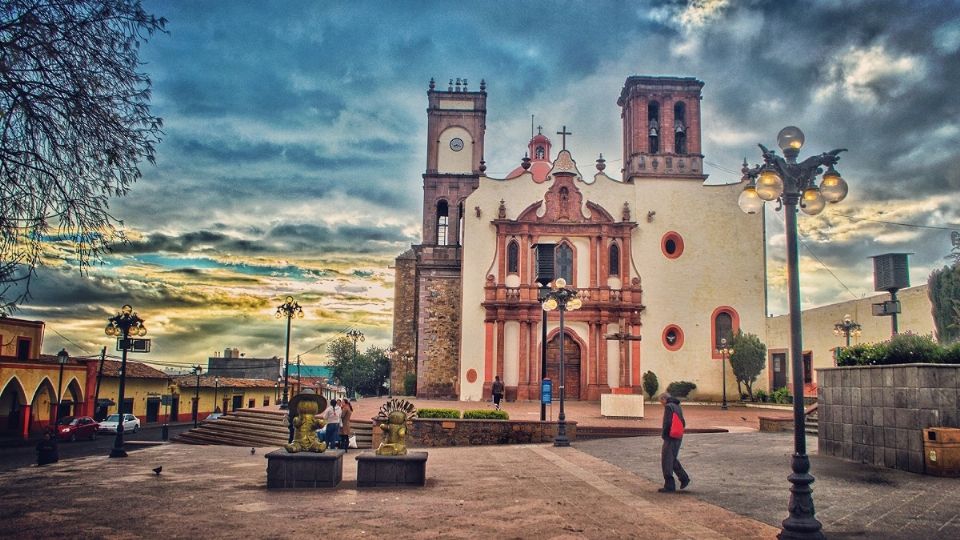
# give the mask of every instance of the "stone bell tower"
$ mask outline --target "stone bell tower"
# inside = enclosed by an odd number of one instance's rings
[[[703,173],[701,146],[700,102],[703,82],[693,78],[631,76],[626,81],[617,103],[622,109],[624,150],[623,161],[624,165],[623,180],[630,181],[636,178],[652,177],[688,178],[703,181],[706,177]]]

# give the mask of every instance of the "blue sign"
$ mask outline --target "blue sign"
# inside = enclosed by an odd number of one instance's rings
[[[552,404],[552,380],[548,378],[542,380],[541,387],[541,404]]]

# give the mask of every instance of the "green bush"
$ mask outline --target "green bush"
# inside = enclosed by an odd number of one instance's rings
[[[403,385],[404,395],[411,396],[416,396],[417,378],[416,373],[407,373],[404,377],[403,381]]]
[[[774,403],[782,404],[791,403],[792,401],[788,387],[782,387],[770,393],[770,400]]]
[[[456,409],[423,408],[417,410],[417,417],[421,418],[444,419],[459,419],[461,415],[460,411]]]
[[[764,391],[762,389],[758,389],[754,394],[755,399],[758,401],[762,402],[766,402],[768,399],[768,394]]]
[[[463,412],[463,419],[497,420],[508,420],[509,416],[507,412],[503,410],[479,409],[481,410],[467,410]]]
[[[696,389],[696,384],[688,381],[676,381],[670,383],[667,388],[667,391],[671,396],[679,398],[684,398],[688,397],[689,393]]]
[[[960,363],[955,359],[960,359],[960,351],[951,345],[945,347],[937,344],[930,335],[921,335],[908,332],[894,336],[891,340],[879,343],[865,344],[860,344],[839,350],[837,357],[837,366],[880,365],[887,365],[911,363]]]
[[[648,371],[643,374],[642,382],[644,391],[646,392],[651,400],[654,399],[656,394],[659,387],[659,383],[656,375],[652,371]]]

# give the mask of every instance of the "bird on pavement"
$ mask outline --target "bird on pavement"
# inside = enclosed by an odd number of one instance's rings
[[[154,475],[158,476],[161,474],[163,467],[161,466],[159,466],[151,470],[156,474]]]
[[[252,447],[250,450],[251,455],[255,454],[255,448]]]

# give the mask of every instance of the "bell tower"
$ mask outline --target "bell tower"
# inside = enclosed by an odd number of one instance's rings
[[[702,181],[707,178],[703,173],[701,146],[700,102],[703,82],[693,78],[631,76],[626,81],[617,103],[622,109],[624,150],[623,159],[624,166],[623,177],[626,182],[637,178],[688,178]]]
[[[462,213],[461,202],[479,185],[479,176],[484,170],[483,158],[486,106],[486,84],[481,80],[479,92],[469,92],[467,79],[451,79],[447,90],[437,90],[435,82],[431,80],[428,93],[427,160],[424,181],[423,231],[422,244],[439,246],[460,244]]]

